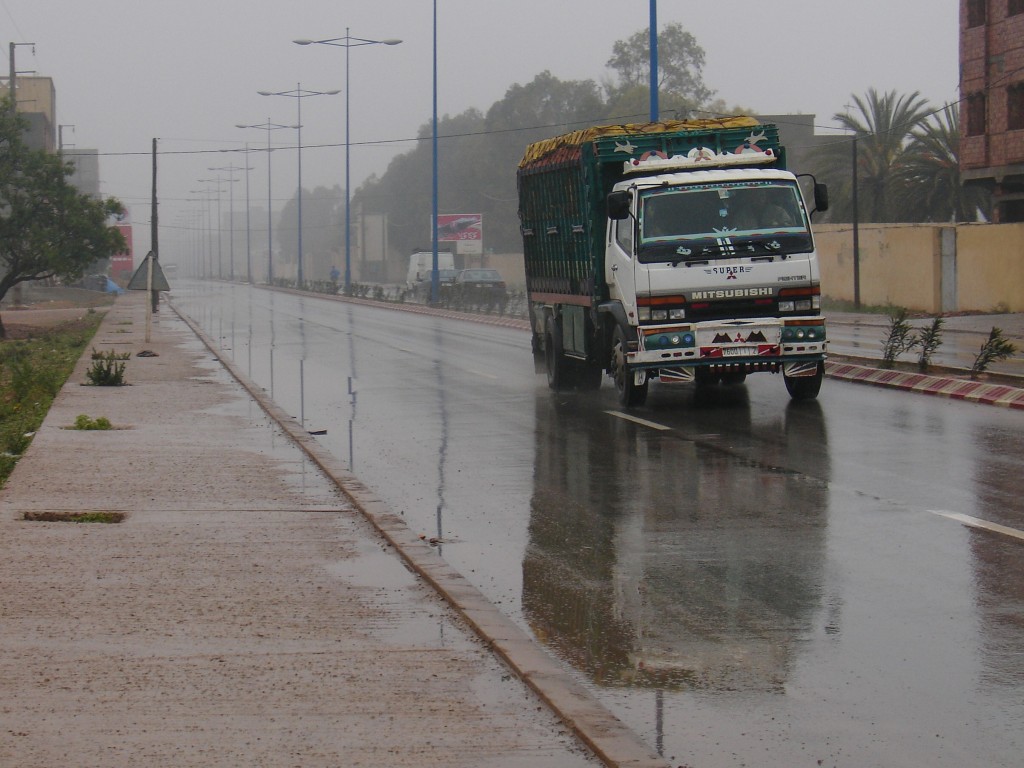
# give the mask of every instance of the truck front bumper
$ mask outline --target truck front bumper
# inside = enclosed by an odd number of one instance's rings
[[[667,381],[692,381],[698,368],[710,368],[716,373],[748,373],[758,371],[784,372],[788,376],[815,375],[818,362],[825,359],[827,348],[825,317],[810,317],[745,319],[638,327],[636,350],[630,349],[627,354],[627,365],[636,372],[645,371],[647,377],[658,376]]]

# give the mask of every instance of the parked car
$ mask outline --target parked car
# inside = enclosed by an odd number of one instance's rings
[[[450,293],[451,306],[469,308],[476,307],[497,308],[503,312],[508,300],[506,285],[500,273],[496,269],[476,268],[462,270],[457,274],[451,286]]]
[[[438,269],[438,298],[443,304],[446,300],[448,292],[459,271],[454,269]],[[429,302],[431,296],[432,286],[432,271],[428,270],[420,281],[416,282],[413,287],[413,298],[418,301],[425,303]]]

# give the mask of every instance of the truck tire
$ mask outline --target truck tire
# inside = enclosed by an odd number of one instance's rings
[[[546,369],[549,388],[555,391],[559,391],[572,388],[575,382],[573,361],[566,358],[563,353],[561,332],[560,325],[554,317],[549,316],[546,321],[545,350]]]
[[[626,368],[626,345],[625,334],[620,327],[616,327],[613,337],[612,355],[613,365],[613,374],[619,402],[623,407],[642,406],[646,400],[648,391],[648,383],[647,379],[642,385],[635,384],[633,373]]]
[[[811,400],[816,398],[820,390],[824,374],[824,363],[819,361],[815,376],[793,377],[784,377],[786,387],[792,399],[797,400]]]

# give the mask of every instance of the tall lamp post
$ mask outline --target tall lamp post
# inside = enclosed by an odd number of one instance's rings
[[[234,237],[235,225],[233,185],[229,187],[229,280],[234,282]],[[232,165],[220,167],[211,167],[207,170],[216,171],[223,171],[228,173],[229,175],[226,181],[231,185],[237,181],[234,175],[236,171],[248,170],[246,167]]]
[[[351,251],[350,174],[350,109],[349,64],[350,48],[369,45],[396,45],[401,43],[401,39],[369,39],[350,36],[350,30],[346,26],[346,35],[342,37],[318,40],[300,39],[292,41],[299,45],[321,44],[345,48],[345,185],[345,260],[344,287],[347,294],[351,281]]]
[[[301,156],[302,144],[301,133],[302,129],[301,108],[302,99],[307,97],[327,95],[337,95],[341,90],[318,91],[303,89],[300,82],[295,89],[276,92],[258,91],[259,95],[266,96],[284,96],[294,98],[297,104],[297,123],[298,191],[298,238],[297,287],[301,289],[304,285],[303,266],[302,182],[302,167]]]
[[[267,200],[268,204],[267,219],[268,258],[267,281],[269,285],[273,285],[273,265],[272,252],[273,248],[272,237],[272,188],[271,183],[272,179],[271,162],[271,132],[280,129],[295,129],[299,127],[272,123],[268,117],[266,123],[258,124],[236,124],[236,127],[245,129],[256,128],[266,131],[267,141]]]
[[[207,179],[198,179],[200,183],[207,184],[210,191],[216,193],[217,209],[217,275],[218,279],[223,279],[222,242],[222,233],[221,194],[224,189],[220,186],[223,180],[218,176],[217,178]],[[214,185],[215,183],[216,187],[211,189],[209,185]],[[212,224],[211,226],[211,240],[212,238]],[[211,266],[211,279],[213,276]]]

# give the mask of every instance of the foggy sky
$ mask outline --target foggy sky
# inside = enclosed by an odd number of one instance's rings
[[[130,205],[138,255],[148,250],[152,138],[159,138],[160,226],[172,227],[176,214],[198,204],[189,200],[211,166],[244,165],[244,155],[218,151],[266,146],[266,131],[236,129],[238,123],[296,124],[296,98],[258,96],[257,90],[333,90],[345,86],[345,48],[294,45],[292,39],[342,37],[401,38],[401,45],[351,48],[350,130],[353,191],[371,173],[383,174],[391,158],[410,149],[419,127],[430,119],[432,107],[432,0],[299,0],[287,3],[233,0],[134,0],[0,0],[0,42],[36,43],[15,48],[17,68],[53,78],[57,93],[57,122],[64,125],[64,146],[99,149],[102,191]],[[955,0],[862,0],[856,3],[837,0],[719,0],[712,4],[681,0],[659,0],[658,26],[679,21],[706,51],[705,82],[721,99],[762,113],[813,112],[822,128],[832,125],[831,116],[869,88],[920,93],[936,106],[958,99],[958,12]],[[647,27],[649,0],[438,0],[438,110],[441,115],[477,108],[484,112],[514,84],[525,84],[544,69],[563,80],[608,78],[607,62],[614,42]],[[344,176],[345,93],[302,99],[303,186],[342,184]],[[294,150],[273,153],[275,208],[294,195],[297,163]],[[252,195],[266,203],[265,153],[250,155]],[[273,131],[273,145],[295,147],[295,130]]]

